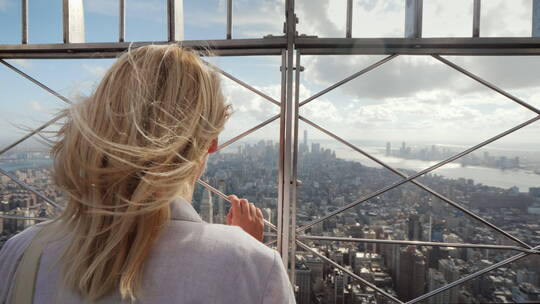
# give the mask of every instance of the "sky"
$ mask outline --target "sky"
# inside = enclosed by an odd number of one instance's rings
[[[351,141],[412,142],[431,144],[471,144],[484,140],[535,116],[532,112],[503,97],[432,58],[425,56],[400,56],[384,65],[313,101],[301,109],[301,114],[342,137]],[[5,67],[0,65],[1,110],[0,115],[0,147],[25,134],[24,128],[36,127],[50,119],[55,112],[66,104]],[[447,58],[535,106],[540,106],[540,57],[509,56],[497,57],[447,56]],[[8,61],[71,99],[78,100],[90,94],[113,60],[109,59],[83,59],[49,60],[24,59]],[[353,0],[353,37],[404,37],[404,0]],[[301,62],[305,69],[301,75],[300,98],[304,99],[382,58],[377,56],[342,55],[338,56],[303,56]],[[531,37],[532,0],[483,0],[481,14],[481,37]],[[233,38],[259,38],[269,34],[280,35],[283,27],[284,0],[235,0],[233,7]],[[472,0],[424,0],[423,37],[470,37],[472,25]],[[280,57],[256,56],[208,58],[210,62],[277,99],[280,95]],[[296,9],[299,20],[298,33],[325,37],[344,37],[346,0],[296,0]],[[224,141],[278,113],[279,108],[227,79],[223,79],[223,88],[229,102],[233,105],[234,113],[220,139]],[[166,41],[166,0],[126,0],[126,41]],[[224,39],[226,30],[226,0],[184,0],[185,39]],[[31,0],[29,6],[29,43],[62,43],[61,1]],[[116,41],[118,12],[116,0],[85,0],[86,42]],[[20,43],[20,0],[0,0],[0,44]],[[537,122],[492,145],[520,148],[540,148],[540,123]],[[248,139],[278,139],[279,125],[277,121],[251,134]],[[308,130],[310,139],[329,139],[325,135],[301,122],[299,131]]]

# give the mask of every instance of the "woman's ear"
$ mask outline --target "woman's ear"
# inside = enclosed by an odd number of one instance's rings
[[[210,154],[216,152],[218,147],[218,141],[219,140],[216,139],[212,140],[211,146],[209,148],[208,153]]]

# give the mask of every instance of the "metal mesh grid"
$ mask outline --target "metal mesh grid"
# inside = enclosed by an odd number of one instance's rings
[[[389,300],[399,303],[403,302],[305,244],[302,240],[319,240],[428,246],[502,249],[518,251],[515,255],[407,302],[416,303],[498,268],[533,254],[540,255],[540,245],[527,244],[515,236],[464,207],[462,203],[454,201],[416,180],[419,177],[502,138],[540,119],[540,110],[441,56],[446,54],[471,55],[514,55],[519,54],[540,55],[540,38],[521,38],[517,39],[497,38],[488,39],[474,38],[459,38],[451,39],[421,38],[422,0],[407,0],[412,8],[407,13],[405,39],[352,39],[352,0],[347,0],[346,38],[322,38],[301,36],[297,35],[295,26],[298,21],[295,14],[294,0],[286,1],[284,36],[264,39],[233,39],[231,31],[232,25],[232,1],[228,0],[226,39],[213,41],[217,55],[282,55],[282,93],[279,101],[261,92],[252,86],[224,71],[218,69],[222,75],[260,96],[269,102],[281,108],[281,113],[273,116],[220,145],[218,151],[280,118],[280,142],[278,220],[277,226],[266,222],[278,234],[271,234],[278,238],[265,244],[270,245],[277,242],[277,248],[282,255],[284,265],[294,264],[296,246],[309,252],[381,294]],[[409,176],[298,113],[298,109],[340,86],[369,72],[403,54],[425,55],[432,57],[538,115],[415,174]],[[521,246],[386,240],[311,236],[302,233],[309,228],[349,209],[407,183],[411,183],[514,241]],[[399,176],[401,180],[378,190],[302,226],[296,227],[296,206],[298,126],[300,121],[313,127]],[[67,43],[59,45],[28,45],[27,21],[27,0],[22,0],[22,45],[0,45],[0,63],[29,80],[66,103],[71,101],[4,60],[8,58],[96,58],[113,57],[128,48],[148,44],[144,43],[124,44],[125,0],[120,1],[119,43],[92,43],[70,44],[69,15],[64,15],[64,33]],[[389,54],[385,58],[355,73],[302,101],[299,100],[300,73],[302,69],[299,58],[306,54]],[[181,5],[181,1],[168,0],[169,42],[177,41],[180,36],[175,22],[182,22],[174,6]],[[0,173],[56,208],[60,206],[32,187],[1,168]],[[53,124],[55,120],[50,120],[0,151],[0,155],[4,153]],[[473,37],[479,37],[480,0],[474,0],[473,23]],[[46,219],[0,214],[4,218],[41,221]],[[226,200],[226,195],[203,181],[198,182],[208,189]],[[185,41],[184,45],[203,48],[207,44],[199,41]],[[295,282],[293,265],[290,270],[291,281]],[[535,18],[533,26],[540,24]]]

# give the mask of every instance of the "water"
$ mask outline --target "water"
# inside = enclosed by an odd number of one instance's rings
[[[464,167],[457,163],[450,163],[431,172],[435,174],[454,179],[461,178],[471,179],[478,183],[490,186],[505,188],[506,189],[514,186],[518,187],[521,192],[528,192],[530,187],[540,187],[540,175],[529,171],[520,169],[508,170],[504,170],[493,168],[470,166]],[[421,171],[439,162],[436,161],[427,161],[407,159],[386,156],[382,151],[381,147],[361,147],[364,151],[371,154],[387,164],[397,169],[407,169],[417,171]],[[328,148],[334,149],[337,157],[352,160],[356,160],[367,166],[374,167],[379,167],[381,166],[345,146],[337,144],[325,145]]]
[[[13,171],[21,169],[30,168],[50,168],[52,164],[52,160],[50,159],[32,159],[34,160],[29,160],[21,162],[13,163],[0,163],[0,168],[1,168],[7,171]]]

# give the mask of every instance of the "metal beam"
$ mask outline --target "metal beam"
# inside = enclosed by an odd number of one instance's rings
[[[227,0],[227,24],[226,35],[226,39],[232,39],[232,0]]]
[[[540,0],[531,0],[533,1],[532,6],[532,37],[540,37]]]
[[[309,235],[297,235],[298,239],[314,240],[340,242],[354,242],[378,244],[403,245],[428,246],[435,247],[445,247],[468,248],[486,249],[509,250],[524,252],[534,254],[540,254],[540,251],[517,246],[497,245],[484,244],[462,243],[429,242],[421,241],[396,240],[382,239],[351,238],[343,237],[315,236]]]
[[[27,44],[28,42],[28,0],[21,0],[21,43],[23,44]]]
[[[8,59],[15,58],[63,58],[68,59],[89,58],[93,59],[100,58],[114,58],[131,48],[135,48],[147,45],[171,44],[167,41],[154,41],[152,42],[113,42],[70,44],[0,44],[0,58]],[[182,41],[180,45],[193,49],[202,51],[202,56],[210,48],[212,51],[212,55],[225,56],[255,56],[280,55],[282,50],[286,45],[286,40],[283,38],[259,38],[255,39],[213,40],[190,40]]]
[[[481,8],[481,0],[474,0],[473,5],[473,23],[472,36],[475,37],[479,37],[480,35],[480,28]]]
[[[422,37],[422,24],[423,4],[423,0],[406,0],[405,15],[405,38],[418,38]]]
[[[300,74],[304,68],[301,65],[301,51],[296,52],[294,83],[294,106],[294,125],[292,151],[292,168],[290,185],[291,191],[291,208],[290,212],[291,220],[291,266],[290,276],[293,286],[295,286],[296,278],[296,232],[295,234],[296,226],[297,195],[298,179],[297,171],[298,153],[298,140],[299,134],[298,130],[299,120],[299,114]]]
[[[84,11],[83,4],[83,0],[63,0],[63,35],[64,43],[84,43],[85,41]]]
[[[278,232],[281,236],[278,240],[277,246],[282,258],[283,264],[288,271],[294,271],[294,257],[290,257],[291,253],[290,248],[295,245],[291,242],[293,238],[294,229],[291,229],[291,205],[293,200],[294,188],[293,179],[293,150],[295,121],[295,111],[293,90],[294,86],[293,80],[294,74],[294,47],[296,32],[296,23],[297,21],[294,8],[294,0],[287,0],[285,4],[285,11],[286,17],[285,32],[287,39],[287,46],[283,53],[282,70],[282,90],[281,113],[280,136],[280,149],[279,162],[280,166],[278,184],[278,206],[281,206],[278,211],[281,220],[277,225],[282,227]],[[290,278],[293,285],[292,276]]]
[[[125,14],[126,10],[125,5],[125,0],[119,0],[119,36],[118,41],[120,42],[124,42],[125,40]]]
[[[349,55],[353,54],[380,55],[402,54],[407,55],[430,55],[434,54],[449,55],[540,55],[540,37],[526,38],[502,38],[492,37],[470,38],[420,38],[416,39],[396,38],[324,38],[298,37],[296,40],[296,48],[302,50],[303,55],[334,55],[338,54]]]
[[[347,0],[346,22],[346,38],[351,38],[352,36],[352,25],[353,9],[353,5],[352,0]]]
[[[31,220],[42,221],[51,220],[50,218],[42,217],[33,217],[14,215],[0,213],[0,218],[8,219],[23,220]]]
[[[526,38],[493,38],[489,37],[475,38],[425,38],[415,39],[393,38],[308,38],[296,37],[295,42],[296,49],[301,49],[303,55],[324,55],[341,54],[345,55],[358,54],[383,54],[430,55],[434,54],[447,55],[540,55],[540,37]],[[130,47],[134,48],[152,44],[169,44],[169,41],[155,41],[153,42],[112,42],[73,44],[0,44],[0,58],[95,58],[113,58],[125,51]],[[269,38],[218,40],[190,40],[182,41],[183,46],[198,50],[205,51],[211,48],[214,55],[224,56],[281,55],[281,49],[286,48],[286,40],[282,37]]]
[[[182,41],[184,39],[183,8],[183,0],[168,0],[167,10],[168,24],[168,42],[178,41]]]

